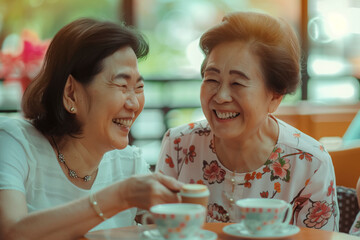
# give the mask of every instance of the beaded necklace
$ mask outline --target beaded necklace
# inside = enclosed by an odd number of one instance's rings
[[[95,170],[91,175],[87,175],[83,177],[78,176],[75,170],[70,169],[65,161],[64,155],[60,152],[58,147],[56,141],[55,141],[53,136],[51,136],[53,142],[57,152],[57,158],[60,163],[64,164],[64,165],[68,172],[68,175],[72,178],[77,178],[82,180],[86,182],[91,180],[92,177],[91,177],[98,169]]]

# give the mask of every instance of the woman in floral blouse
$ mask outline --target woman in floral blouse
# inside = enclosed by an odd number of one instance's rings
[[[351,228],[349,233],[356,236],[360,236],[360,211],[359,211]],[[358,204],[360,209],[360,177],[359,177],[356,188],[357,194]]]
[[[300,49],[298,40],[293,30],[285,21],[263,14],[247,12],[238,12],[227,15],[220,24],[205,32],[201,38],[200,45],[205,55],[201,70],[203,79],[200,96],[202,108],[206,119],[171,129],[164,135],[160,157],[156,170],[186,183],[201,183],[207,185],[211,193],[209,201],[207,222],[234,222],[234,202],[239,199],[248,198],[271,198],[282,199],[292,204],[293,212],[291,223],[304,227],[337,231],[339,218],[334,171],[331,158],[322,145],[314,139],[273,116],[284,95],[295,92],[300,80]]]

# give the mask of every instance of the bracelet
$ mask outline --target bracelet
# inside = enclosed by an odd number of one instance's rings
[[[98,204],[98,203],[95,198],[93,194],[91,193],[89,196],[90,203],[97,214],[97,215],[105,221],[109,218],[107,218],[105,217]]]

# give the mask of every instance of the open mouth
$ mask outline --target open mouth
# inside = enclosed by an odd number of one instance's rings
[[[229,119],[233,119],[240,115],[240,113],[236,112],[221,112],[214,110],[213,110],[217,117],[220,119],[224,120]]]
[[[127,127],[131,127],[133,121],[131,120],[133,119],[123,119],[118,118],[111,120],[114,121],[112,122],[120,126]]]

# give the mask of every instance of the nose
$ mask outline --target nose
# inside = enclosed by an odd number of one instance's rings
[[[140,105],[139,102],[138,97],[137,99],[136,93],[132,92],[130,92],[127,97],[126,101],[125,102],[125,107],[128,109],[130,109],[134,111],[138,110]]]
[[[216,94],[214,98],[215,101],[220,104],[222,103],[231,102],[232,100],[231,91],[231,87],[226,84],[220,84]]]

